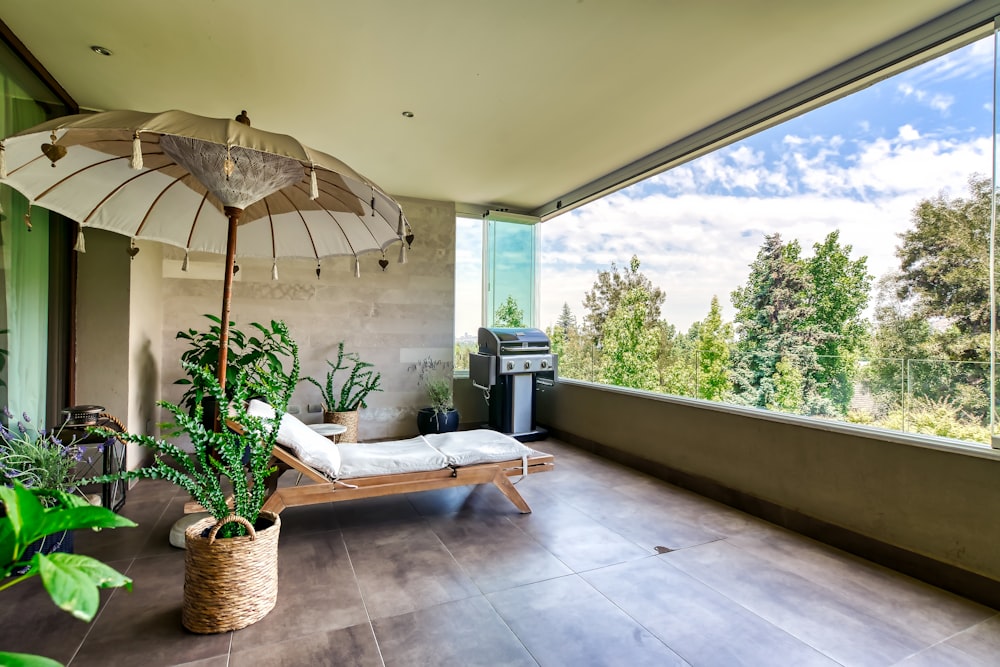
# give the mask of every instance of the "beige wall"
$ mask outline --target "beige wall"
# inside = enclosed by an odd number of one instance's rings
[[[363,360],[372,362],[382,374],[383,392],[372,394],[360,416],[359,438],[363,440],[408,436],[416,433],[415,411],[427,404],[408,365],[427,356],[451,360],[454,331],[455,204],[397,197],[414,230],[415,239],[406,264],[397,264],[398,244],[386,253],[390,263],[385,273],[378,267],[378,253],[362,255],[361,278],[354,278],[352,257],[324,260],[320,277],[315,276],[316,262],[309,260],[279,260],[279,281],[272,281],[270,260],[237,260],[240,268],[233,292],[231,318],[242,331],[249,332],[248,323],[283,319],[299,345],[303,375],[325,378],[327,358],[335,359],[339,340],[346,341],[346,350],[358,352]],[[204,329],[209,321],[201,315],[221,313],[222,257],[192,255],[188,273],[178,271],[182,256],[176,249],[164,248],[163,313],[163,372],[159,394],[171,401],[179,400],[183,388],[171,383],[183,375],[178,360],[186,345],[175,338],[177,331],[189,328]],[[303,382],[293,396],[292,407],[300,408],[302,421],[321,422],[321,414],[307,412],[308,405],[321,403],[317,389]]]
[[[106,412],[122,420],[130,432],[154,433],[158,415],[154,404],[159,397],[159,363],[161,352],[161,279],[162,251],[158,243],[139,244],[140,252],[132,260],[127,253],[131,241],[126,237],[100,230],[86,230],[86,252],[78,254],[76,326],[77,330],[75,403],[104,405]],[[137,467],[148,453],[131,445],[128,454],[128,467]]]
[[[873,539],[1000,581],[1000,552],[997,548],[996,508],[1000,506],[1000,460],[995,452],[983,451],[980,456],[893,442],[883,435],[845,432],[757,417],[746,411],[722,411],[699,406],[696,402],[635,395],[625,391],[562,382],[539,397],[539,421],[562,432],[696,477]]]

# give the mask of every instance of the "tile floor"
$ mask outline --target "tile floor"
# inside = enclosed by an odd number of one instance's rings
[[[75,667],[94,665],[232,665],[624,665],[788,665],[840,665],[963,666],[1000,664],[1000,616],[994,611],[550,439],[535,446],[557,455],[556,471],[525,478],[518,487],[535,512],[522,516],[492,487],[466,488],[287,510],[283,513],[279,553],[279,596],[276,608],[262,621],[241,631],[203,637],[185,632],[180,623],[184,552],[168,546],[167,535],[187,499],[167,483],[143,481],[131,491],[123,513],[140,523],[140,528],[77,535],[77,551],[99,557],[134,578],[134,591],[106,591],[100,615],[89,626],[55,609],[35,580],[0,593],[0,644],[5,650],[40,653]]]

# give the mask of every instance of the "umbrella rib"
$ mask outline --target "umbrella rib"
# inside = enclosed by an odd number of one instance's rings
[[[68,174],[35,197],[33,201],[37,202],[48,194],[54,189],[74,177],[92,168],[101,166],[124,158],[114,157],[109,159],[96,162],[76,170]],[[35,162],[37,158],[26,163],[12,172],[12,174],[21,169]],[[104,200],[98,206],[103,205]]]
[[[146,212],[143,217],[138,227],[133,235],[137,236],[141,233],[153,210],[159,201],[166,193],[172,187],[183,180],[188,174],[174,179],[171,183],[167,185],[160,191],[147,208]],[[123,183],[121,187],[138,177],[134,177],[125,183]],[[143,173],[150,173],[155,170],[150,170],[150,172]]]
[[[306,231],[312,247],[314,256],[318,261],[319,257],[318,250],[316,246],[312,231],[306,221],[304,216],[297,206],[296,207],[289,196],[280,190],[276,193],[286,198],[293,209],[299,216]],[[349,239],[347,244],[351,245]],[[353,253],[353,245],[351,249]],[[345,233],[345,239],[347,238]],[[342,227],[341,230],[343,232]]]
[[[194,232],[200,218],[200,214],[203,209],[208,197],[208,191],[206,190],[199,205],[192,223],[188,236],[185,248],[186,250],[190,248]]]
[[[267,214],[270,231],[272,250],[272,258],[276,263],[276,242],[273,218],[266,196],[263,201]],[[314,255],[315,253],[315,245],[314,247]]]

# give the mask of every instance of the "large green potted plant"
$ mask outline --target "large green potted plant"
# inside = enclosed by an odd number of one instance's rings
[[[268,326],[254,321],[249,325],[253,331],[249,336],[230,322],[226,374],[227,385],[234,380],[238,372],[244,372],[252,395],[262,393],[262,389],[275,374],[285,375],[284,367],[291,354],[289,342],[281,330],[283,323],[272,320]],[[188,365],[207,369],[217,374],[220,347],[219,343],[221,319],[216,315],[204,314],[211,323],[207,330],[190,329],[177,332],[176,339],[189,341],[189,347],[180,355],[181,366]],[[198,389],[190,375],[176,380],[175,384],[188,386],[179,403],[193,413],[196,401],[202,400],[197,396]],[[206,420],[215,421],[215,406],[210,397],[203,409]]]
[[[450,363],[428,357],[411,366],[409,370],[418,372],[418,385],[425,390],[430,406],[417,410],[417,421],[418,431],[422,435],[457,431],[461,417],[453,404],[453,393]]]
[[[201,402],[196,400],[193,415],[184,406],[162,401],[158,404],[172,414],[174,422],[165,425],[168,437],[187,436],[194,452],[190,454],[171,442],[142,434],[125,433],[116,435],[122,440],[149,448],[156,454],[151,465],[111,477],[166,479],[187,491],[211,516],[186,528],[185,581],[181,623],[192,632],[209,633],[239,629],[262,619],[274,606],[277,593],[277,542],[281,524],[277,514],[260,511],[267,497],[268,479],[275,471],[270,458],[280,423],[299,375],[298,351],[283,322],[275,322],[276,329],[292,358],[291,370],[252,380],[247,370],[238,370],[223,390],[211,369],[184,362],[185,371],[190,374],[197,399],[207,395],[217,400],[221,413],[241,427],[216,429],[203,423]],[[260,395],[276,409],[273,417],[254,416],[248,412],[249,398]],[[92,481],[106,481],[103,476]]]
[[[360,408],[367,408],[366,399],[373,392],[382,391],[380,385],[381,375],[370,362],[362,361],[357,353],[344,351],[345,342],[341,341],[338,345],[337,363],[327,360],[329,367],[323,383],[312,377],[302,378],[312,383],[320,390],[324,413],[324,422],[341,424],[347,429],[340,439],[345,442],[358,442],[358,412]],[[347,378],[338,388],[335,379],[338,371],[347,371]]]
[[[77,554],[29,552],[29,545],[66,530],[132,527],[135,523],[104,508],[92,506],[83,499],[65,492],[26,488],[16,480],[9,486],[0,486],[0,502],[4,511],[0,517],[0,592],[37,575],[55,605],[83,621],[90,622],[100,606],[99,588],[124,587],[131,591],[132,580],[92,557]],[[0,664],[12,667],[57,667],[60,663],[45,657],[20,653],[0,652]]]

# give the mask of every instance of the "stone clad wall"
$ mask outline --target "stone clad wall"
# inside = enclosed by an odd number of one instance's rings
[[[455,204],[397,197],[414,230],[415,239],[406,264],[397,264],[398,244],[385,253],[390,263],[385,273],[378,267],[379,253],[361,255],[361,278],[353,277],[354,258],[336,258],[324,261],[319,279],[315,276],[316,262],[309,260],[278,260],[279,281],[272,281],[270,260],[236,260],[240,267],[233,291],[231,320],[247,334],[250,322],[284,319],[299,345],[303,375],[312,375],[322,382],[327,368],[326,358],[335,359],[339,340],[381,371],[383,392],[370,395],[367,409],[361,412],[359,437],[362,441],[416,435],[415,411],[427,403],[408,365],[422,357],[451,358],[454,333]],[[175,337],[178,330],[190,328],[204,329],[209,323],[203,313],[220,314],[223,258],[209,255],[191,256],[188,274],[180,273],[182,253],[167,247],[164,258],[163,303],[164,314],[162,396],[175,402],[184,388],[171,383],[183,375],[178,360],[186,345]],[[308,405],[321,403],[317,388],[308,383],[301,383],[291,403],[302,411],[298,416],[306,422],[319,422],[322,414],[308,412]]]

